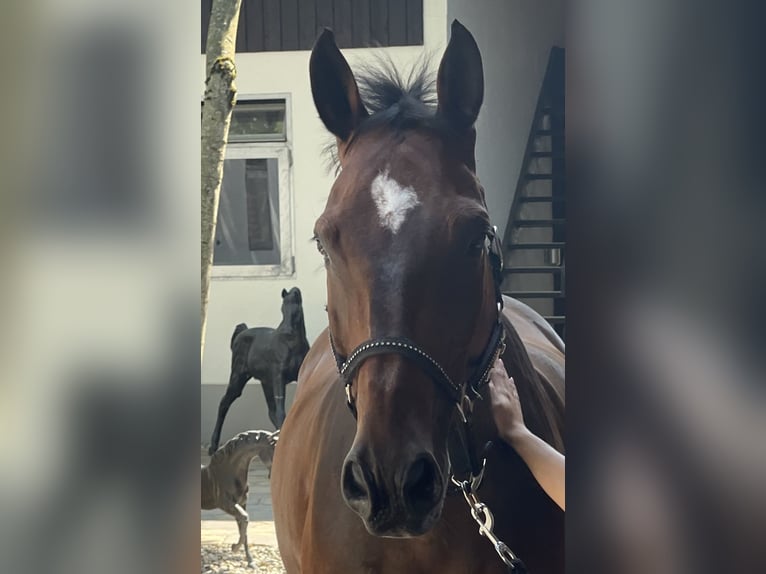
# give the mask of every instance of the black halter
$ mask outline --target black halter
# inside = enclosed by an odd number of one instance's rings
[[[348,357],[339,355],[330,331],[330,344],[341,379],[345,386],[348,406],[355,418],[357,414],[355,404],[351,394],[351,386],[356,372],[364,361],[373,356],[385,354],[398,354],[404,356],[416,364],[445,392],[461,413],[464,423],[466,418],[463,408],[466,397],[470,401],[479,396],[479,391],[487,383],[490,370],[504,349],[505,333],[501,318],[501,314],[503,303],[501,290],[503,262],[499,239],[494,227],[489,235],[490,244],[487,252],[493,275],[498,315],[485,349],[473,373],[463,385],[454,382],[438,362],[409,339],[402,337],[386,337],[365,341],[354,349]],[[475,456],[471,455],[471,471],[479,472],[478,463]]]

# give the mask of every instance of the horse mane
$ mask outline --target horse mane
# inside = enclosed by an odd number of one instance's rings
[[[273,446],[276,440],[274,436],[276,433],[260,430],[251,430],[242,432],[229,440],[217,450],[211,456],[208,468],[214,467],[227,460],[231,459],[235,452],[241,454],[252,452],[252,456],[256,455],[259,448],[269,446]],[[237,452],[242,450],[242,453]]]
[[[232,335],[230,346],[230,347],[233,351],[235,340],[239,334],[243,331],[248,329],[247,325],[245,323],[241,323],[236,326]]]
[[[408,72],[404,74],[398,70],[389,55],[378,54],[372,60],[355,67],[354,74],[365,109],[370,115],[357,126],[347,144],[351,146],[357,137],[381,127],[387,127],[399,132],[411,129],[426,128],[441,130],[446,129],[446,123],[441,120],[436,113],[437,96],[436,91],[436,77],[431,65],[431,57],[426,54],[417,59],[409,68]],[[333,136],[324,147],[324,154],[329,158],[331,167],[339,168],[335,138]]]

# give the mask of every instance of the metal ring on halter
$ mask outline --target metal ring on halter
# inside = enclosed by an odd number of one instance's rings
[[[456,488],[457,487],[466,497],[466,484],[470,493],[477,491],[480,487],[484,477],[487,459],[483,457],[482,462],[481,469],[477,475],[471,474],[468,480],[464,481],[460,481],[452,474],[450,474],[450,480]]]

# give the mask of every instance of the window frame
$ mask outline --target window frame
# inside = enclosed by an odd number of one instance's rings
[[[263,110],[270,105],[276,107],[276,102],[280,101],[284,102],[284,111],[285,115],[284,124],[284,134],[277,137],[275,134],[266,133],[260,134],[254,134],[250,136],[244,136],[237,134],[229,134],[228,144],[253,143],[263,142],[266,143],[286,143],[288,140],[288,113],[287,109],[288,103],[286,97],[276,98],[267,98],[262,96],[257,99],[241,97],[235,104],[232,113],[232,123],[237,106],[247,107],[250,106],[261,106]],[[274,110],[265,110],[269,112]]]
[[[293,277],[295,273],[294,244],[294,194],[292,182],[292,153],[290,144],[291,136],[290,94],[267,94],[249,95],[243,94],[238,97],[239,102],[256,104],[260,101],[280,99],[285,100],[285,139],[266,142],[228,142],[224,160],[266,159],[276,159],[278,165],[280,264],[216,265],[214,259],[211,272],[211,278],[217,280],[230,280],[260,278],[286,278]]]

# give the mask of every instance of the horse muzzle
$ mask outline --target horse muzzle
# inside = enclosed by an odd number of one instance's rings
[[[422,452],[411,459],[388,478],[382,474],[377,466],[365,452],[353,450],[347,457],[342,469],[342,492],[347,505],[361,517],[368,531],[376,536],[404,538],[422,535],[431,529],[441,515],[446,488],[446,480],[435,459],[430,453]]]

